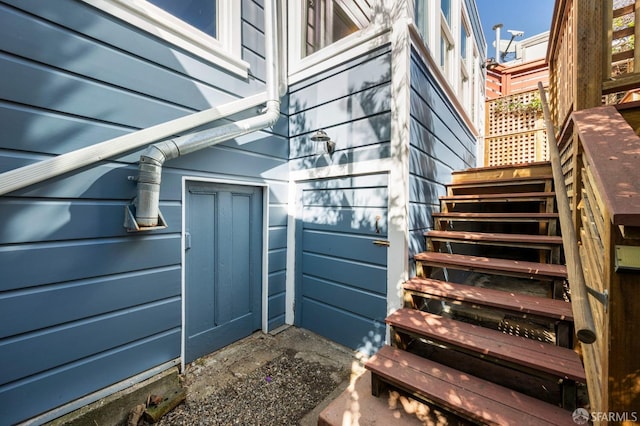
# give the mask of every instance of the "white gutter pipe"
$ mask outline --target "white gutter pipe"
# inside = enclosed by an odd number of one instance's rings
[[[264,104],[270,99],[276,98],[268,87],[267,91],[166,122],[83,148],[32,164],[8,171],[0,174],[0,196],[59,176],[150,144],[176,134],[185,132],[190,130]],[[265,5],[265,34],[273,35],[277,26],[277,16],[274,5],[270,5],[277,0],[268,0]],[[267,54],[267,83],[269,87],[269,74],[275,72]],[[283,93],[282,76],[277,82],[282,87],[278,93]],[[273,87],[272,92],[278,91]],[[270,47],[268,42],[267,53]]]
[[[162,168],[165,161],[212,146],[219,143],[274,125],[280,117],[280,98],[285,89],[280,73],[280,62],[278,52],[278,25],[276,5],[276,0],[265,1],[265,34],[266,46],[265,59],[267,67],[266,72],[267,98],[265,111],[260,115],[192,134],[160,142],[148,147],[146,151],[141,155],[139,163],[138,190],[135,202],[135,221],[140,229],[158,226],[159,219],[159,198]]]
[[[495,24],[492,28],[496,33],[495,48],[495,59],[496,63],[500,64],[501,62],[501,56],[500,52],[501,50],[500,46],[501,42],[501,29],[504,25],[500,23],[499,24]]]

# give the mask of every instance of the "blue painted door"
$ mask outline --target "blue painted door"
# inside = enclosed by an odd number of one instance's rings
[[[384,343],[387,287],[387,248],[383,243],[387,240],[388,178],[386,174],[372,175],[314,181],[299,185],[298,195],[301,199],[300,220],[296,229],[297,236],[296,267],[296,324],[346,346],[368,352],[374,352]]]
[[[259,329],[261,324],[262,206],[262,189],[256,187],[198,182],[188,182],[187,187],[185,250],[185,362],[190,362],[244,337]]]

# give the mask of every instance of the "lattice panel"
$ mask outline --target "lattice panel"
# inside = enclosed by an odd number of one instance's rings
[[[536,107],[536,103],[539,107],[539,96],[537,91],[530,91],[500,98],[487,102],[487,120],[485,146],[485,166],[491,166],[534,162],[548,160],[548,152],[544,127],[540,109]]]
[[[538,110],[526,109],[537,96],[537,90],[504,97],[489,102],[488,116],[488,135],[495,136],[510,134],[523,131],[532,130],[535,128],[537,119],[539,114]]]
[[[520,134],[502,137],[493,138],[487,141],[488,145],[488,166],[525,163],[535,161],[536,157],[536,140],[535,133],[520,133]]]

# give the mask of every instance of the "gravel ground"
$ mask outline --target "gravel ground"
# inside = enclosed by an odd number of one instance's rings
[[[258,333],[229,347],[194,362],[187,367],[184,382],[187,389],[187,401],[164,416],[158,424],[162,426],[175,425],[296,425],[342,383],[349,380],[352,368],[353,356],[351,352],[308,331],[291,327],[275,336]]]

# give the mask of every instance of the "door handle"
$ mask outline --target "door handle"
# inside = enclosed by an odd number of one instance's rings
[[[390,246],[390,242],[387,240],[374,240],[373,243],[374,245],[388,247]]]

